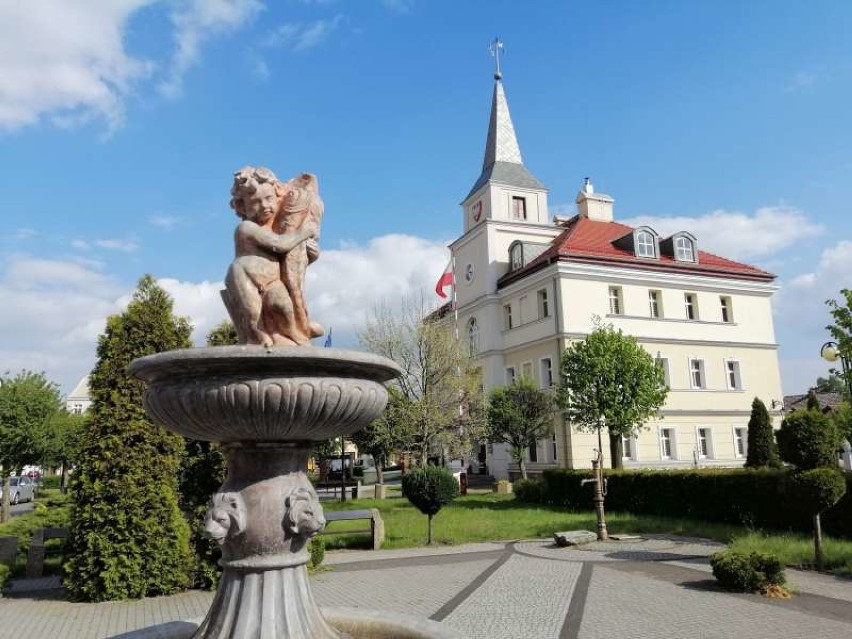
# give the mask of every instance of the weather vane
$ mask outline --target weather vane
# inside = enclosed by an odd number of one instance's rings
[[[500,70],[500,54],[504,47],[504,43],[496,36],[489,48],[490,53],[495,59],[495,72],[494,77],[496,81],[502,79],[502,74]]]

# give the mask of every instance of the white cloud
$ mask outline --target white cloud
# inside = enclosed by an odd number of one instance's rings
[[[189,0],[184,7],[172,13],[172,21],[175,27],[176,52],[170,66],[167,79],[159,85],[159,89],[165,96],[174,98],[181,94],[183,87],[183,78],[186,72],[200,62],[202,44],[213,36],[234,31],[244,25],[263,9],[264,5],[257,0]]]
[[[148,218],[148,222],[152,225],[167,231],[171,230],[183,223],[183,218],[171,215],[153,215]]]
[[[269,48],[286,48],[295,51],[305,51],[316,47],[326,41],[330,34],[338,28],[345,18],[341,13],[330,19],[323,19],[305,24],[300,22],[286,23],[279,26],[264,38],[262,45]]]
[[[13,129],[34,123],[47,115],[58,125],[87,121],[96,118],[103,119],[111,130],[120,125],[124,117],[124,100],[136,82],[150,75],[153,67],[151,62],[130,56],[124,49],[123,35],[127,22],[136,11],[157,0],[83,0],[71,3],[66,0],[40,0],[37,7],[28,2],[5,2],[0,5],[0,129]]]
[[[103,332],[107,316],[124,308],[132,295],[133,284],[123,284],[92,266],[78,261],[43,259],[20,255],[7,258],[0,276],[0,297],[4,305],[0,318],[0,361],[5,369],[16,371],[23,368],[42,370],[67,391],[94,366],[97,336]],[[319,260],[308,269],[306,291],[311,315],[328,329],[333,327],[335,347],[357,347],[356,332],[362,327],[372,308],[379,303],[398,304],[403,295],[423,289],[431,291],[446,264],[448,253],[444,243],[406,235],[387,235],[375,238],[365,245],[346,244],[334,249],[324,249]],[[194,326],[193,341],[203,345],[207,333],[228,316],[220,299],[221,282],[193,282],[164,277],[158,283],[173,296],[176,314],[189,317]],[[443,300],[434,295],[436,306]]]
[[[103,249],[124,252],[135,252],[138,248],[138,243],[131,240],[109,239],[98,239],[93,242],[98,247]]]
[[[817,236],[823,232],[823,226],[810,221],[799,209],[783,206],[761,207],[753,214],[732,211],[718,210],[697,217],[677,216],[673,217],[653,216],[639,216],[622,221],[631,226],[647,225],[664,236],[680,231],[687,231],[696,236],[701,249],[735,260],[750,260],[766,258],[783,250],[806,238]]]

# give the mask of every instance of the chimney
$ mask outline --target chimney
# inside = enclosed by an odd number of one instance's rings
[[[586,217],[591,220],[607,222],[613,221],[613,207],[614,199],[608,195],[600,193],[595,193],[591,180],[587,177],[583,186],[577,196],[576,201],[578,208],[578,212],[581,216]]]

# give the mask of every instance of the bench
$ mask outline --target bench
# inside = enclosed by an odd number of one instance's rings
[[[35,578],[43,576],[43,569],[46,550],[46,542],[52,539],[57,539],[66,540],[68,536],[68,530],[60,528],[41,528],[34,531],[29,548],[27,560],[26,573],[26,578]],[[57,552],[61,553],[61,549]]]
[[[379,550],[383,541],[384,541],[385,533],[383,521],[377,509],[365,509],[363,510],[335,511],[325,513],[325,518],[328,523],[335,521],[352,521],[369,520],[370,524],[370,528],[365,528],[338,530],[329,531],[326,527],[321,534],[339,534],[362,533],[370,533],[372,538],[372,550]]]

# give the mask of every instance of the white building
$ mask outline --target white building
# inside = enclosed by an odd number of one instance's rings
[[[89,393],[89,376],[87,375],[80,380],[66,399],[66,409],[69,413],[76,414],[82,414],[87,412],[92,403]]]
[[[577,215],[552,221],[548,211],[548,190],[524,166],[499,73],[495,84],[482,172],[462,204],[464,233],[452,243],[459,328],[482,371],[486,391],[524,375],[547,389],[558,382],[560,355],[572,340],[581,339],[591,331],[595,315],[636,337],[644,348],[661,361],[671,390],[661,417],[625,442],[625,466],[669,467],[742,464],[746,451],[746,428],[754,396],[762,398],[777,422],[782,394],[771,308],[774,274],[702,251],[701,238],[684,231],[665,238],[649,227],[632,228],[614,220],[613,197],[596,192],[588,178],[576,197]],[[597,438],[559,422],[553,441],[540,441],[528,450],[528,469],[534,473],[549,467],[590,467]],[[517,470],[505,446],[495,445],[486,451],[490,474],[502,479]]]

